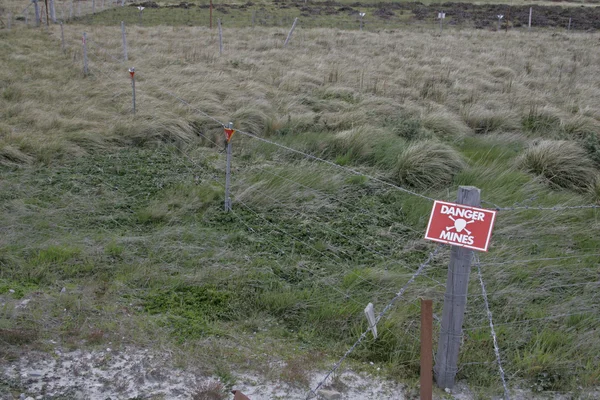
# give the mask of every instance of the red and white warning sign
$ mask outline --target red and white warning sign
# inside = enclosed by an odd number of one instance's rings
[[[487,252],[496,215],[496,211],[440,201],[435,201],[426,232],[425,239]]]
[[[236,130],[228,128],[224,128],[224,131],[226,138],[227,143],[229,143],[232,137]]]

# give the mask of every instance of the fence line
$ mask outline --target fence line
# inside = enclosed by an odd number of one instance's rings
[[[425,269],[432,261],[442,245],[439,245],[431,252],[426,260],[420,264],[416,271],[410,279],[399,291],[384,308],[377,317],[374,325],[377,325],[382,318],[398,299],[403,296],[408,287]],[[343,362],[366,337],[371,330],[370,326],[362,333],[358,339],[333,366],[322,380],[318,383],[314,389],[311,389],[306,398],[307,400],[317,395],[317,392],[332,374],[340,367]]]
[[[514,321],[510,322],[496,323],[495,326],[501,326],[519,324],[531,322],[535,321],[539,321],[552,320],[571,316],[580,315],[586,314],[590,312],[597,313],[599,310],[590,308],[591,309],[587,309],[579,310],[575,312],[571,313],[560,314],[544,317],[528,319]],[[486,324],[481,326],[479,326],[464,328],[463,331],[469,330],[475,330],[479,329],[486,328]],[[599,318],[592,320],[600,320]]]
[[[365,177],[371,180],[405,193],[431,201],[435,201],[436,199],[409,189],[359,171],[355,169],[343,166],[322,158],[293,148],[242,130],[235,130],[239,133],[251,138],[273,145],[290,152],[301,155],[307,158],[324,163],[334,168],[343,170],[351,174]],[[582,209],[596,209],[600,208],[600,204],[592,204],[572,206],[555,205],[553,206],[531,206],[525,205],[523,206],[517,205],[509,207],[503,207],[486,200],[482,200],[482,203],[487,203],[493,205],[495,210],[500,211],[534,210],[545,211],[558,211]],[[158,87],[158,90],[173,97],[193,110],[208,118],[224,127],[226,126],[225,122],[221,121],[213,116],[199,109],[179,96],[164,88]],[[107,54],[118,62],[123,64],[123,61],[109,54]],[[100,47],[96,42],[96,46]]]

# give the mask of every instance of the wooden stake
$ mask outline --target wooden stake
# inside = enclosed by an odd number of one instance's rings
[[[49,13],[48,4],[48,0],[45,0],[46,16],[46,24],[48,28],[49,25]]]
[[[219,49],[220,55],[222,55],[223,49],[222,32],[221,21],[219,18],[217,21],[218,26],[219,44]]]
[[[570,16],[568,24],[568,30],[570,33],[572,19]]]
[[[530,7],[529,14],[528,29],[531,30],[532,13],[532,7]]]
[[[284,47],[286,47],[291,38],[297,23],[298,19],[297,16],[294,20],[292,27],[287,37],[283,46]]]
[[[453,388],[457,367],[458,357],[462,336],[462,327],[466,306],[469,277],[473,255],[473,251],[464,247],[452,246],[447,278],[440,336],[434,370],[437,384],[441,388]],[[476,207],[480,206],[480,190],[474,187],[466,186],[460,186],[458,192],[457,203]]]
[[[85,31],[83,34],[83,52],[84,72],[84,76],[87,76],[88,74],[88,67],[87,48],[87,37]]]
[[[95,0],[92,0],[92,14],[95,14]]]
[[[427,300],[421,299],[421,351],[420,355],[421,359],[420,374],[420,400],[432,400],[433,371],[432,348],[433,321],[432,300]]]
[[[7,25],[7,29],[10,30],[11,30],[12,17],[12,13],[8,13]]]
[[[213,22],[213,4],[212,0],[210,0],[209,13],[209,20],[210,29],[212,29],[213,25],[212,20]]]
[[[73,15],[73,1],[75,0],[71,0],[69,14],[69,19],[72,19]]]
[[[121,23],[122,37],[123,53],[125,62],[126,61],[128,61],[128,56],[127,49],[126,38],[125,25],[123,20]]]

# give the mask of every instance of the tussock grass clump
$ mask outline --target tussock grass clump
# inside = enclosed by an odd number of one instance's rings
[[[421,119],[423,127],[433,132],[442,136],[459,137],[463,136],[472,132],[470,128],[465,124],[457,114],[444,111],[433,111],[435,112],[426,113],[422,115]]]
[[[579,139],[584,138],[590,135],[600,135],[600,122],[593,119],[589,117],[579,115],[570,119],[564,120],[561,123],[561,128],[565,133],[574,138],[578,138]]]
[[[177,143],[184,142],[189,142],[192,138],[196,136],[193,126],[186,122],[178,119],[164,118],[153,118],[149,117],[144,119],[132,119],[119,121],[113,128],[113,134],[116,140],[121,142],[128,143],[139,146],[154,142],[173,142]]]
[[[259,108],[249,106],[238,109],[233,115],[236,127],[242,130],[259,135],[270,133],[271,129],[271,124],[274,119],[264,111]]]
[[[426,188],[437,187],[451,182],[454,176],[466,167],[466,163],[458,152],[448,145],[430,140],[412,144],[399,154],[392,175],[392,179],[399,184],[422,188]]]
[[[31,157],[10,145],[3,145],[0,149],[0,165],[6,166],[10,166],[24,164],[31,162],[32,158]]]
[[[336,162],[344,164],[352,161],[367,162],[371,163],[379,161],[375,153],[377,146],[394,138],[379,129],[374,129],[366,126],[362,126],[353,129],[341,132],[335,135],[331,142],[327,152],[332,156],[337,157]]]
[[[586,153],[576,142],[548,140],[544,140],[530,146],[521,157],[519,161],[521,166],[527,170],[546,179],[551,186],[579,191],[585,191],[595,184],[597,171],[594,167],[593,162],[587,157]]]
[[[557,132],[560,128],[561,122],[561,118],[557,115],[556,111],[548,108],[547,107],[540,109],[536,107],[532,107],[527,115],[523,117],[522,124],[524,131],[536,134],[542,134],[546,135],[553,132]]]
[[[477,134],[485,134],[493,132],[514,130],[518,128],[518,117],[507,111],[492,111],[479,106],[472,107],[463,115],[464,122]]]

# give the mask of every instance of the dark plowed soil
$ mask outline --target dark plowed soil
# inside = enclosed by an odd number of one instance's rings
[[[434,5],[427,5],[417,2],[395,2],[365,3],[357,2],[349,4],[344,4],[334,1],[299,1],[291,3],[284,0],[273,0],[274,4],[281,8],[289,8],[294,7],[301,11],[301,15],[307,18],[314,15],[351,15],[356,16],[360,12],[367,12],[365,19],[372,18],[389,21],[400,20],[404,22],[415,21],[435,21],[438,12],[442,11],[446,13],[445,24],[467,26],[484,29],[498,29],[498,15],[503,15],[501,22],[501,29],[528,26],[529,12],[530,5],[511,6],[504,4],[485,4],[479,5],[468,3],[452,2]],[[558,27],[568,28],[571,19],[570,27],[574,30],[600,30],[600,7],[577,7],[545,6],[533,5],[532,26],[537,28]],[[227,9],[246,9],[254,5],[252,2],[232,4],[217,4],[214,8],[223,13],[228,13]],[[193,7],[208,8],[208,4],[199,5],[183,2],[177,5],[165,6],[171,8],[189,8]],[[158,4],[151,1],[132,4],[134,7],[139,5],[150,8],[159,8]],[[600,0],[586,0],[587,3],[600,3]],[[553,0],[558,4],[564,0]]]

